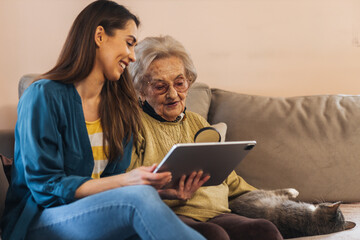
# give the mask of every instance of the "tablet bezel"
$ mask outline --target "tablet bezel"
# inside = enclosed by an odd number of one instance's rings
[[[204,174],[210,174],[210,179],[202,186],[212,186],[221,184],[227,177],[239,164],[256,144],[256,141],[231,141],[229,142],[217,142],[195,143],[183,143],[175,144],[166,155],[154,171],[154,173],[168,171],[172,172],[172,181],[164,187],[167,188],[176,188],[181,177],[184,174],[188,176],[194,171],[204,170]]]

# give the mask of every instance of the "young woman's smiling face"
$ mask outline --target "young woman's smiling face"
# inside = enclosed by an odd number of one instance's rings
[[[173,121],[185,110],[185,104],[189,83],[187,79],[186,80],[185,69],[182,60],[177,57],[172,56],[167,58],[161,58],[153,61],[150,65],[146,73],[146,75],[149,81],[141,95],[141,101],[145,100],[152,106],[156,113],[166,120],[169,121]]]
[[[129,20],[126,25],[124,29],[118,29],[114,31],[114,35],[112,36],[107,35],[104,31],[101,35],[101,33],[96,37],[97,45],[98,45],[96,58],[96,62],[100,68],[105,78],[111,81],[115,81],[119,80],[121,75],[130,62],[135,62],[135,57],[134,48],[136,44],[137,28],[136,24],[133,20]]]

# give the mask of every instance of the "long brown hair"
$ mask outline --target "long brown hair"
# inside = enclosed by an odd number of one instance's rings
[[[96,45],[94,39],[96,28],[101,25],[104,28],[107,35],[113,36],[116,29],[124,29],[129,20],[133,20],[138,27],[140,23],[139,20],[124,7],[112,1],[104,0],[98,0],[88,5],[76,18],[70,30],[57,62],[55,66],[49,71],[39,77],[64,82],[62,83],[71,84],[81,81],[89,75],[94,65],[96,53]],[[118,81],[111,81],[105,80],[101,93],[101,98],[99,106],[99,113],[103,130],[103,145],[105,153],[110,162],[115,160],[121,154],[123,154],[123,139],[129,142],[132,135],[136,141],[138,132],[140,128],[140,114],[135,91],[133,87],[132,80],[126,68]],[[106,141],[108,144],[108,151],[106,148]]]

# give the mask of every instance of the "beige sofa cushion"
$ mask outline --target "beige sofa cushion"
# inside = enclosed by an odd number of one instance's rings
[[[20,98],[25,90],[39,75],[40,74],[36,74],[32,73],[34,74],[27,74],[22,76],[19,81],[18,88],[18,97]]]
[[[187,110],[198,113],[199,114],[206,119],[208,118],[208,113],[211,101],[211,91],[208,85],[205,84],[200,82],[195,82],[191,87],[189,90],[188,95],[186,100],[186,104]]]
[[[227,127],[226,123],[222,122],[219,123],[211,125],[211,127],[213,127],[219,132],[220,136],[220,140],[221,142],[225,142],[226,141],[226,137]]]
[[[209,115],[209,123],[224,122],[228,125],[227,141],[238,140],[255,140],[259,143],[254,149],[237,168],[238,173],[255,187],[268,189],[294,187],[300,191],[300,200],[307,201],[336,201],[341,200],[347,202],[360,201],[360,96],[353,96],[331,95],[284,98],[274,98],[234,93],[217,89],[212,89],[212,100]]]

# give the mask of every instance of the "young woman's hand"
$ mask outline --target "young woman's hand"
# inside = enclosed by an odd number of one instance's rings
[[[193,172],[186,180],[186,176],[184,175],[180,178],[178,189],[168,189],[158,190],[158,191],[160,195],[163,199],[172,199],[187,200],[191,199],[193,195],[205,182],[209,180],[210,176],[209,175],[203,176],[203,171],[198,171],[200,172]]]
[[[75,198],[81,198],[101,192],[115,188],[133,185],[150,185],[160,190],[163,186],[171,181],[171,172],[153,173],[153,172],[157,165],[154,165],[149,167],[145,167],[143,166],[132,170],[132,171],[122,174],[115,175],[98,179],[92,179],[84,183],[76,190],[75,194]]]
[[[144,166],[134,169],[127,173],[118,175],[122,177],[122,181],[124,185],[150,185],[158,189],[162,188],[163,186],[171,181],[171,172],[153,173],[157,165],[153,164],[155,165],[153,165],[149,167],[144,167]]]

